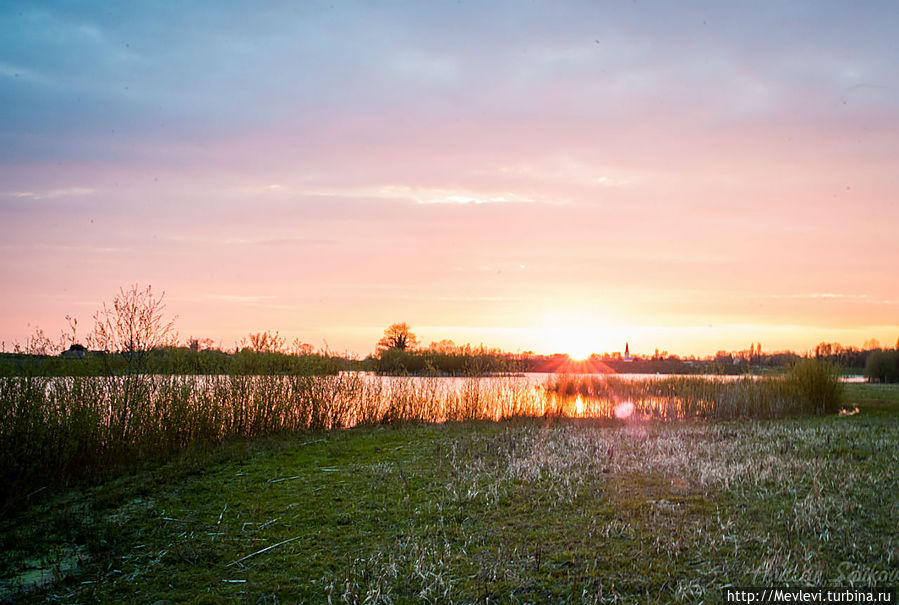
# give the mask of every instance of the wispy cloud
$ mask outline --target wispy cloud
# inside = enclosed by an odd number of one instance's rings
[[[335,243],[335,240],[322,238],[318,239],[314,238],[231,238],[213,242],[231,246],[235,245],[242,246],[286,247],[293,247],[315,245],[325,245]],[[211,242],[213,240],[206,240]]]
[[[49,80],[32,69],[19,65],[14,65],[0,60],[0,76],[12,79],[20,79],[38,83],[44,83]]]
[[[420,204],[472,204],[523,203],[532,203],[536,201],[532,198],[515,194],[497,195],[493,196],[483,195],[464,194],[432,191],[426,195],[422,195],[415,200]]]
[[[19,253],[26,250],[31,251],[46,251],[58,253],[99,254],[118,254],[134,252],[137,249],[133,247],[89,244],[75,244],[67,243],[63,244],[53,243],[39,243],[25,242],[27,243],[5,244],[0,244],[0,250],[11,250]]]
[[[284,197],[302,197],[347,198],[381,200],[406,200],[420,204],[512,204],[535,203],[549,200],[542,200],[535,196],[512,191],[480,190],[465,188],[434,187],[399,184],[377,184],[348,186],[344,185],[325,185],[313,186],[301,184],[296,186],[281,184],[241,187],[233,191],[248,193],[269,192]]]
[[[811,293],[774,294],[768,298],[781,299],[796,299],[803,300],[808,299],[813,300],[817,299],[846,300],[869,300],[868,294],[851,294],[831,292],[813,292]]]
[[[875,305],[899,305],[899,300],[886,299],[872,296],[868,294],[860,293],[815,292],[810,293],[776,294],[767,297],[773,299],[834,301],[840,301],[864,303]]]
[[[70,187],[68,188],[63,188],[39,191],[16,191],[4,192],[3,195],[8,197],[22,199],[41,200],[61,198],[85,196],[95,193],[97,190],[93,188],[79,187]]]
[[[641,179],[645,179],[646,175],[637,171],[596,164],[568,156],[562,156],[537,164],[517,164],[501,166],[497,172],[500,176],[526,179],[532,181],[551,183],[570,184],[588,187],[623,187]]]
[[[274,300],[275,296],[248,295],[234,294],[209,294],[206,298],[210,300],[219,301],[228,303],[245,304],[254,304],[270,302]]]

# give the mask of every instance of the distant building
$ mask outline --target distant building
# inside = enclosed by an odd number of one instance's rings
[[[60,353],[60,357],[70,359],[80,359],[86,357],[93,357],[105,355],[107,351],[95,351],[89,350],[84,346],[75,342],[69,348],[69,349]]]
[[[629,344],[627,341],[624,353],[624,357],[623,361],[627,362],[631,362],[632,360],[630,356],[629,349]]]
[[[68,347],[70,348],[59,355],[64,358],[80,358],[84,357],[88,350],[82,344],[75,343]]]

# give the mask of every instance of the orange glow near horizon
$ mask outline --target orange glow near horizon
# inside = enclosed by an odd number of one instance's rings
[[[620,335],[617,330],[599,321],[595,316],[581,310],[566,310],[547,314],[543,320],[541,348],[554,353],[566,353],[575,361],[585,361],[593,354],[599,354],[623,348],[623,344],[617,344],[616,339],[620,340]]]

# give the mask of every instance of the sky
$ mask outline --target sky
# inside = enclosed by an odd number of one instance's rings
[[[518,351],[573,354],[622,350],[704,355],[762,344],[763,349],[807,351],[823,340],[861,346],[872,338],[893,347],[899,334],[899,12],[893,2],[534,2],[29,2],[0,2],[0,337],[7,349],[39,328],[55,337],[73,315],[84,333],[94,312],[125,286],[150,285],[164,296],[181,338],[210,338],[228,348],[251,332],[269,330],[338,352],[366,356],[389,323],[407,322],[424,343],[446,339]]]

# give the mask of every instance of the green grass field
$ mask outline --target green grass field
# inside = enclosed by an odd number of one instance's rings
[[[134,469],[65,490],[40,490],[3,518],[0,528],[0,600],[78,603],[109,602],[369,602],[719,602],[723,585],[894,585],[899,561],[899,458],[899,390],[897,386],[856,384],[847,386],[847,407],[857,414],[773,420],[650,422],[621,423],[540,419],[367,428],[262,438],[191,449],[163,463],[143,463]]]

